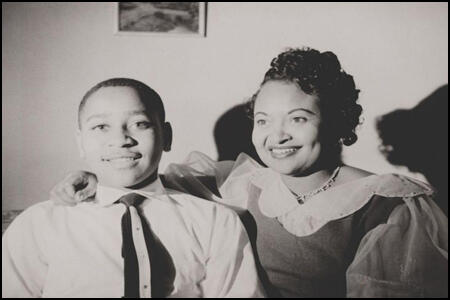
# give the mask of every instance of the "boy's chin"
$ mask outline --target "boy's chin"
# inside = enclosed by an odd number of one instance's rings
[[[149,175],[136,176],[136,174],[129,174],[129,176],[122,174],[119,176],[116,175],[112,177],[106,176],[98,176],[98,180],[99,184],[110,187],[117,188],[123,188],[140,189],[155,181],[158,175],[157,170]]]
[[[120,178],[99,178],[99,184],[110,187],[117,188],[131,188],[135,186],[140,184],[140,182],[144,181],[140,178],[136,178],[132,177],[133,178],[127,177],[124,177]]]

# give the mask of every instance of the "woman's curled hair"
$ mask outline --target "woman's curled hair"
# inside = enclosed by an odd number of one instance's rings
[[[296,83],[306,94],[318,96],[319,100],[319,105],[326,130],[324,131],[326,135],[325,140],[332,144],[340,143],[348,146],[356,142],[357,136],[355,132],[356,127],[360,124],[359,118],[363,109],[357,102],[356,104],[360,90],[356,89],[353,77],[342,70],[340,63],[336,55],[331,52],[322,52],[309,48],[304,48],[300,49],[294,48],[281,53],[271,61],[269,70],[266,72],[261,87],[265,83],[272,80],[278,80]],[[259,91],[253,95],[249,103],[249,112],[252,116],[255,101]]]

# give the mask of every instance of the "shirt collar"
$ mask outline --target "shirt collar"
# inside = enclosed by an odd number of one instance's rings
[[[112,204],[116,201],[121,197],[127,194],[132,193],[136,193],[141,195],[147,198],[154,198],[162,200],[166,199],[168,195],[159,177],[158,178],[143,190],[135,190],[127,188],[117,188],[106,186],[100,184],[97,186],[96,199],[97,203],[101,206],[107,206]]]

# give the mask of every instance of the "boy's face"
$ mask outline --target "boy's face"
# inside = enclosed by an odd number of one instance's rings
[[[169,141],[164,142],[163,126],[156,113],[145,111],[145,107],[136,91],[131,87],[118,86],[101,88],[90,96],[81,112],[80,121],[80,129],[78,135],[79,148],[82,156],[87,162],[92,172],[97,175],[99,183],[114,187],[130,187],[140,183],[152,175],[156,175],[163,150],[170,147]]]

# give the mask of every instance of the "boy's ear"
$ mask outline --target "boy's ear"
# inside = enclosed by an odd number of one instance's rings
[[[171,125],[169,122],[165,122],[163,126],[163,128],[164,140],[163,138],[164,144],[163,149],[165,152],[169,152],[171,149],[172,140],[173,136]]]
[[[84,149],[82,145],[82,140],[81,133],[80,129],[77,129],[76,133],[76,137],[78,149],[79,151],[80,157],[84,159],[85,157],[85,153]]]

